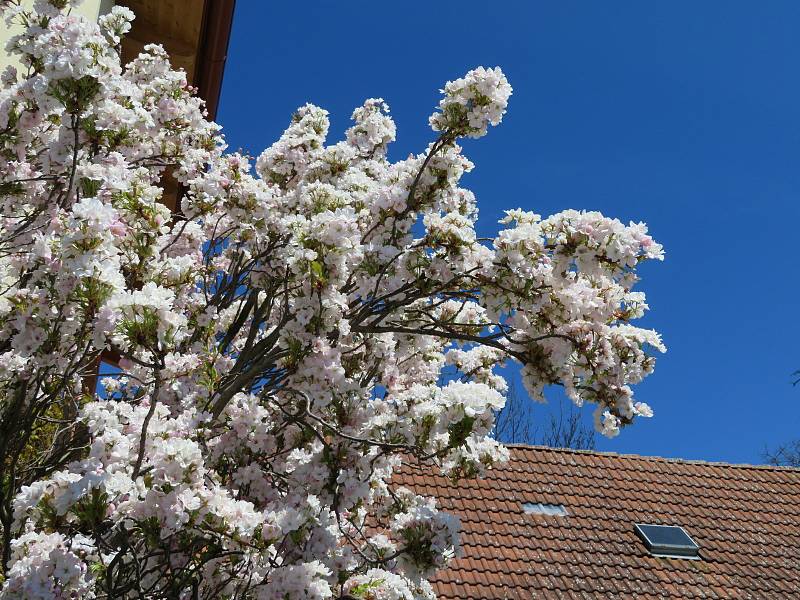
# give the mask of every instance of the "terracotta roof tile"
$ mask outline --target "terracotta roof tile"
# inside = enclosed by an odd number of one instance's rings
[[[485,479],[454,483],[419,466],[399,474],[395,480],[422,493],[436,496],[441,507],[461,518],[464,555],[435,577],[434,585],[440,598],[550,599],[631,598],[699,598],[755,599],[800,597],[800,469],[733,465],[520,446],[513,446],[511,461],[491,471]],[[652,557],[633,530],[634,522],[682,525],[699,544],[701,561]],[[569,515],[564,517],[524,513],[522,505],[526,502],[565,505]]]

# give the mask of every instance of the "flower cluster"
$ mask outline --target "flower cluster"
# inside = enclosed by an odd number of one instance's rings
[[[436,509],[435,500],[415,495],[405,490],[400,490],[399,496],[402,501],[402,511],[393,517],[390,528],[394,538],[400,540],[405,551],[400,557],[399,561],[402,572],[414,581],[432,574],[435,569],[444,566],[448,559],[459,554],[459,543],[458,538],[459,522],[449,514],[441,513]]]
[[[594,212],[566,211],[547,218],[520,210],[509,210],[492,242],[476,236],[477,203],[460,181],[473,168],[457,141],[484,135],[505,113],[511,89],[500,69],[477,69],[446,85],[438,112],[429,120],[437,137],[422,153],[391,163],[386,154],[396,132],[386,101],[371,98],[353,112],[353,125],[340,142],[327,143],[328,113],[310,104],[299,108],[282,137],[255,159],[227,151],[219,129],[160,46],[150,46],[124,67],[116,50],[134,15],[117,6],[96,25],[69,15],[69,1],[37,0],[32,9],[2,2],[6,17],[26,26],[9,44],[24,68],[3,73],[0,94],[0,446],[3,577],[0,598],[294,598],[433,599],[429,578],[459,552],[458,523],[427,498],[398,487],[392,475],[410,462],[455,478],[479,476],[509,454],[490,434],[508,388],[499,367],[516,363],[532,396],[542,399],[545,386],[560,384],[577,404],[595,404],[598,429],[609,436],[652,410],[633,398],[633,386],[654,370],[653,351],[664,350],[658,334],[632,325],[648,309],[644,294],[634,289],[638,264],[664,255],[642,224],[624,224]],[[177,181],[183,192],[177,212],[169,211],[161,181]]]
[[[361,600],[433,600],[435,596],[429,584],[424,580],[415,583],[407,578],[383,569],[372,568],[363,573],[350,578],[344,586],[344,591],[349,597]]]
[[[49,533],[29,532],[18,537],[12,544],[12,562],[2,591],[3,597],[31,600],[48,600],[73,597],[95,598],[94,588],[95,578],[91,570],[91,565],[95,564],[96,551],[91,539],[79,534],[67,537],[59,533]]]
[[[430,124],[435,131],[449,131],[453,134],[477,138],[486,135],[489,125],[495,126],[499,124],[505,112],[512,89],[500,68],[488,69],[479,67],[462,78],[447,83],[442,91],[444,96],[439,105],[439,112],[430,117]]]

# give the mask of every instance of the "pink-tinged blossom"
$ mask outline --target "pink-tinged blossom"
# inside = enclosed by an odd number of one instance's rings
[[[94,588],[94,578],[89,568],[92,561],[97,559],[97,553],[91,540],[86,536],[78,534],[67,537],[59,533],[47,533],[29,532],[21,535],[12,542],[12,562],[5,579],[0,597],[10,600],[48,600],[79,597],[92,599],[97,597]]]

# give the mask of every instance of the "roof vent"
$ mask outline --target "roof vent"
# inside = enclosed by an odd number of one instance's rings
[[[699,547],[681,526],[671,526],[647,524],[634,524],[635,530],[637,534],[644,542],[647,548],[653,556],[673,558],[699,559]]]
[[[531,503],[523,503],[522,507],[526,514],[538,514],[552,516],[567,516],[568,514],[566,509],[563,505],[559,504]]]

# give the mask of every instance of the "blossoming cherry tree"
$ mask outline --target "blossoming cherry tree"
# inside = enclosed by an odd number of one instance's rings
[[[479,476],[508,451],[489,435],[507,387],[497,368],[515,362],[531,396],[542,399],[545,385],[560,384],[576,404],[594,403],[597,428],[608,436],[651,410],[633,399],[631,387],[653,370],[659,336],[630,324],[647,309],[643,293],[633,291],[638,263],[663,256],[643,224],[626,225],[595,212],[566,211],[546,218],[519,209],[508,211],[494,240],[478,240],[476,199],[459,181],[473,166],[458,146],[460,138],[480,138],[503,118],[512,89],[500,69],[477,68],[445,86],[440,104],[430,119],[434,140],[421,153],[393,163],[386,154],[396,132],[385,101],[371,98],[355,111],[344,141],[327,143],[328,113],[312,104],[299,107],[284,134],[255,160],[226,150],[219,126],[208,121],[183,72],[172,70],[162,47],[150,46],[123,68],[118,49],[134,15],[118,6],[94,24],[70,15],[68,0],[37,0],[32,10],[5,0],[5,17],[26,27],[9,45],[24,67],[3,72],[0,106],[0,512],[4,600],[65,598],[418,599],[435,597],[428,580],[459,551],[458,523],[437,510],[435,501],[393,484],[392,474],[411,460],[457,478]],[[173,214],[161,202],[159,182],[167,171],[184,187],[179,209]],[[91,383],[101,357],[114,355],[118,364],[95,391]]]

